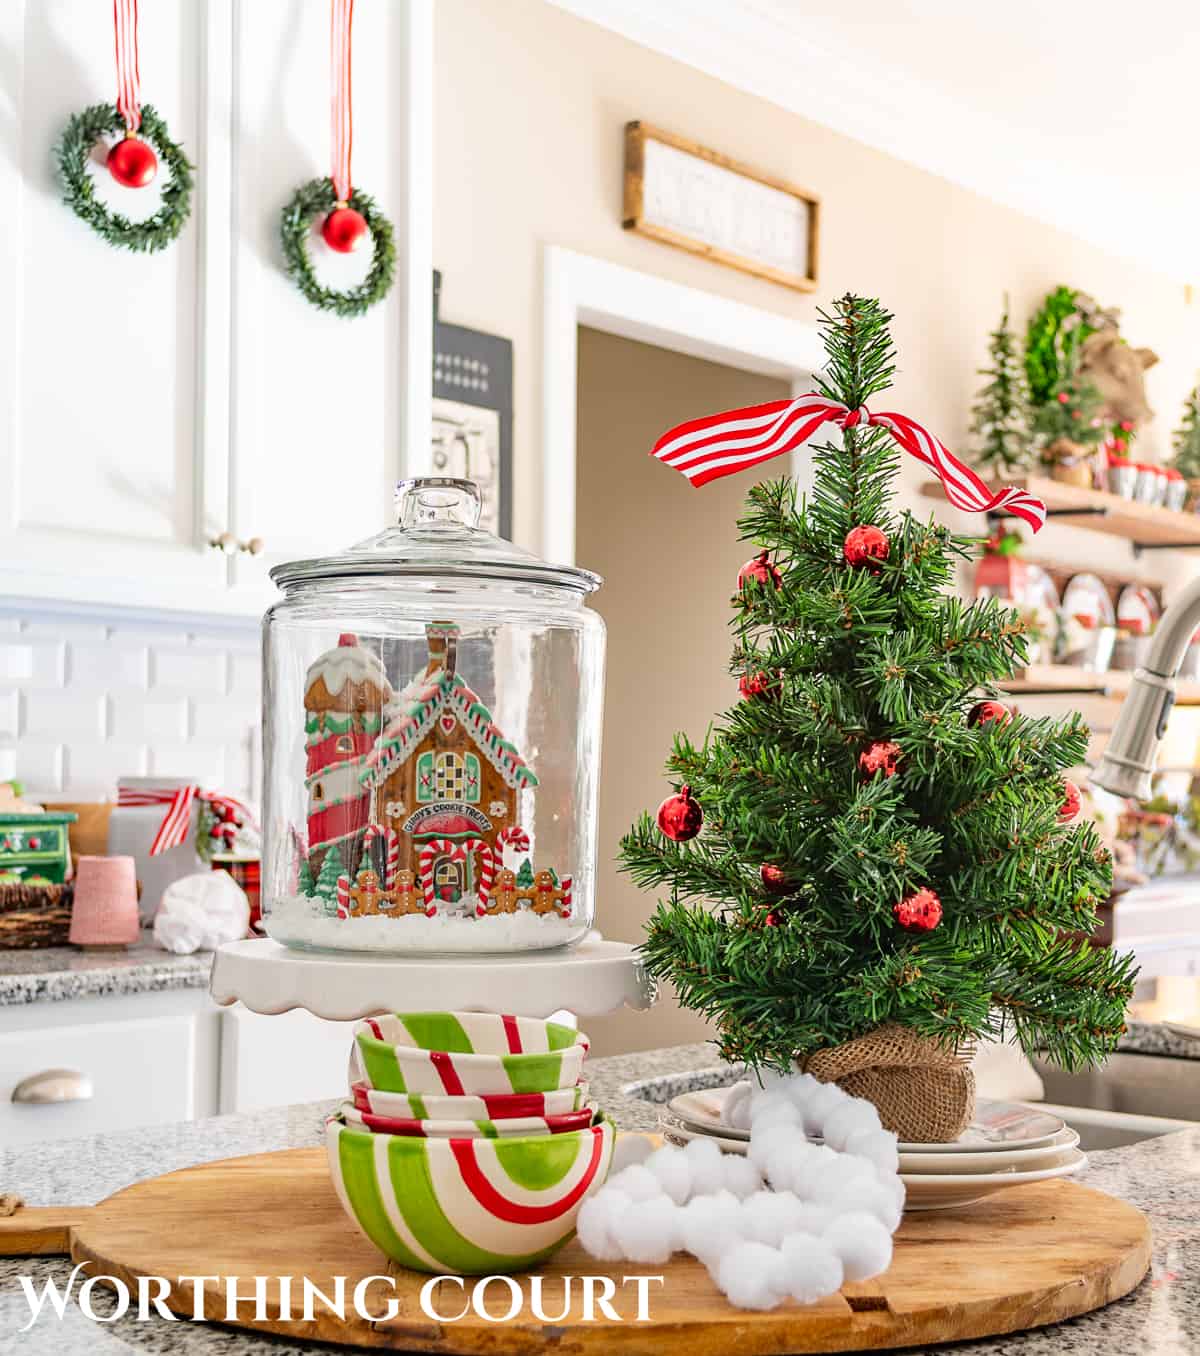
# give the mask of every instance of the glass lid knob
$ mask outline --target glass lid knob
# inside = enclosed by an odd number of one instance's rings
[[[478,486],[470,480],[449,478],[423,477],[398,482],[394,498],[398,509],[398,523],[402,529],[452,527],[477,528],[481,511],[481,496]]]

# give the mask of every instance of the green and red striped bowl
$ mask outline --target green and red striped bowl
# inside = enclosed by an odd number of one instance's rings
[[[578,1083],[589,1044],[586,1036],[572,1028],[548,1021],[485,1013],[426,1012],[387,1015],[358,1022],[354,1033],[364,1079],[372,1088],[393,1093],[450,1095],[521,1095],[569,1088]]]
[[[351,1103],[342,1103],[338,1114],[348,1125],[378,1133],[440,1138],[490,1138],[532,1136],[565,1133],[588,1128],[594,1123],[599,1109],[594,1103],[579,1110],[558,1116],[497,1119],[488,1118],[459,1120],[400,1118],[387,1117],[360,1110]]]
[[[343,1207],[365,1235],[389,1257],[407,1268],[435,1273],[490,1274],[520,1271],[544,1261],[572,1236],[580,1207],[604,1182],[612,1157],[615,1129],[603,1116],[592,1128],[555,1135],[492,1139],[424,1138],[373,1133],[346,1125],[334,1116],[326,1125],[326,1143],[333,1183]]]
[[[573,1087],[537,1093],[477,1096],[452,1096],[391,1093],[372,1088],[365,1082],[354,1082],[350,1088],[356,1110],[398,1119],[433,1120],[500,1120],[514,1118],[559,1116],[579,1110],[587,1104],[589,1088],[588,1082],[581,1082]]]

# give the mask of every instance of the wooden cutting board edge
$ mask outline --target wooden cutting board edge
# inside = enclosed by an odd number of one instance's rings
[[[574,1242],[540,1271],[548,1278],[547,1311],[559,1306],[549,1279],[565,1275],[668,1275],[668,1286],[651,1288],[651,1322],[542,1323],[526,1313],[509,1323],[492,1323],[472,1315],[458,1322],[437,1323],[422,1312],[417,1295],[428,1278],[386,1262],[343,1215],[327,1179],[324,1149],[287,1150],[200,1165],[131,1185],[95,1207],[25,1208],[0,1221],[0,1256],[64,1254],[135,1289],[139,1275],[238,1275],[222,1262],[222,1250],[235,1247],[237,1214],[246,1211],[257,1272],[246,1270],[246,1255],[229,1254],[242,1274],[309,1275],[317,1285],[336,1271],[325,1258],[336,1257],[341,1275],[388,1274],[396,1278],[400,1311],[393,1320],[340,1319],[319,1308],[314,1321],[246,1317],[247,1305],[233,1327],[371,1348],[477,1356],[520,1356],[545,1347],[560,1356],[715,1356],[735,1350],[742,1356],[883,1349],[979,1338],[1044,1326],[1103,1306],[1133,1290],[1150,1269],[1150,1229],[1145,1216],[1126,1203],[1065,1179],[1018,1188],[963,1210],[908,1215],[900,1228],[896,1259],[889,1273],[805,1309],[791,1304],[762,1314],[734,1309],[719,1295],[703,1268],[685,1255],[659,1266],[597,1263]],[[956,1293],[954,1269],[970,1257],[974,1267],[1026,1273],[1009,1293]],[[158,1231],[197,1251],[187,1266],[163,1267],[141,1255]],[[205,1289],[204,1317],[225,1324],[224,1290]],[[183,1316],[193,1311],[191,1286],[175,1285],[167,1304]],[[313,1252],[286,1252],[308,1229],[320,1242],[318,1267],[311,1266]],[[1086,1249],[1089,1261],[1054,1271],[1062,1248]],[[266,1245],[269,1238],[283,1238],[282,1253]],[[454,1285],[452,1304],[461,1309],[463,1293]],[[274,1215],[287,1222],[282,1230],[268,1226]],[[1004,1257],[1021,1234],[1016,1259]],[[220,1203],[232,1191],[232,1214]]]

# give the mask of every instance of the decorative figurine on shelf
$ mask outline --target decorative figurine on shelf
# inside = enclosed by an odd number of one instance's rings
[[[546,868],[532,875],[530,834],[519,824],[522,794],[538,786],[537,777],[492,720],[491,713],[456,671],[458,627],[434,623],[427,627],[428,660],[423,670],[400,692],[393,694],[380,659],[349,633],[309,668],[305,701],[307,713],[308,854],[299,871],[300,883],[336,917],[439,915],[480,919],[525,909],[566,918],[571,912],[571,881]],[[521,878],[503,866],[505,853],[524,858]],[[490,897],[499,871],[503,896],[496,905]]]
[[[978,392],[971,413],[971,431],[975,464],[985,475],[1008,476],[1031,469],[1034,458],[1035,444],[1031,422],[1029,396],[1021,344],[1010,327],[1008,299],[1006,295],[1001,320],[990,336],[988,348],[989,365],[978,373],[987,379]]]

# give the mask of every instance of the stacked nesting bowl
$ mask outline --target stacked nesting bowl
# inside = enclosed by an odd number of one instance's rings
[[[565,1025],[538,1019],[484,1013],[420,1012],[368,1018],[356,1025],[355,1077],[349,1098],[326,1124],[326,1142],[333,1182],[343,1206],[365,1235],[393,1260],[413,1269],[437,1273],[489,1274],[520,1270],[544,1260],[571,1237],[582,1202],[603,1184],[611,1160],[615,1129],[589,1097],[582,1071],[588,1048],[587,1036]]]

